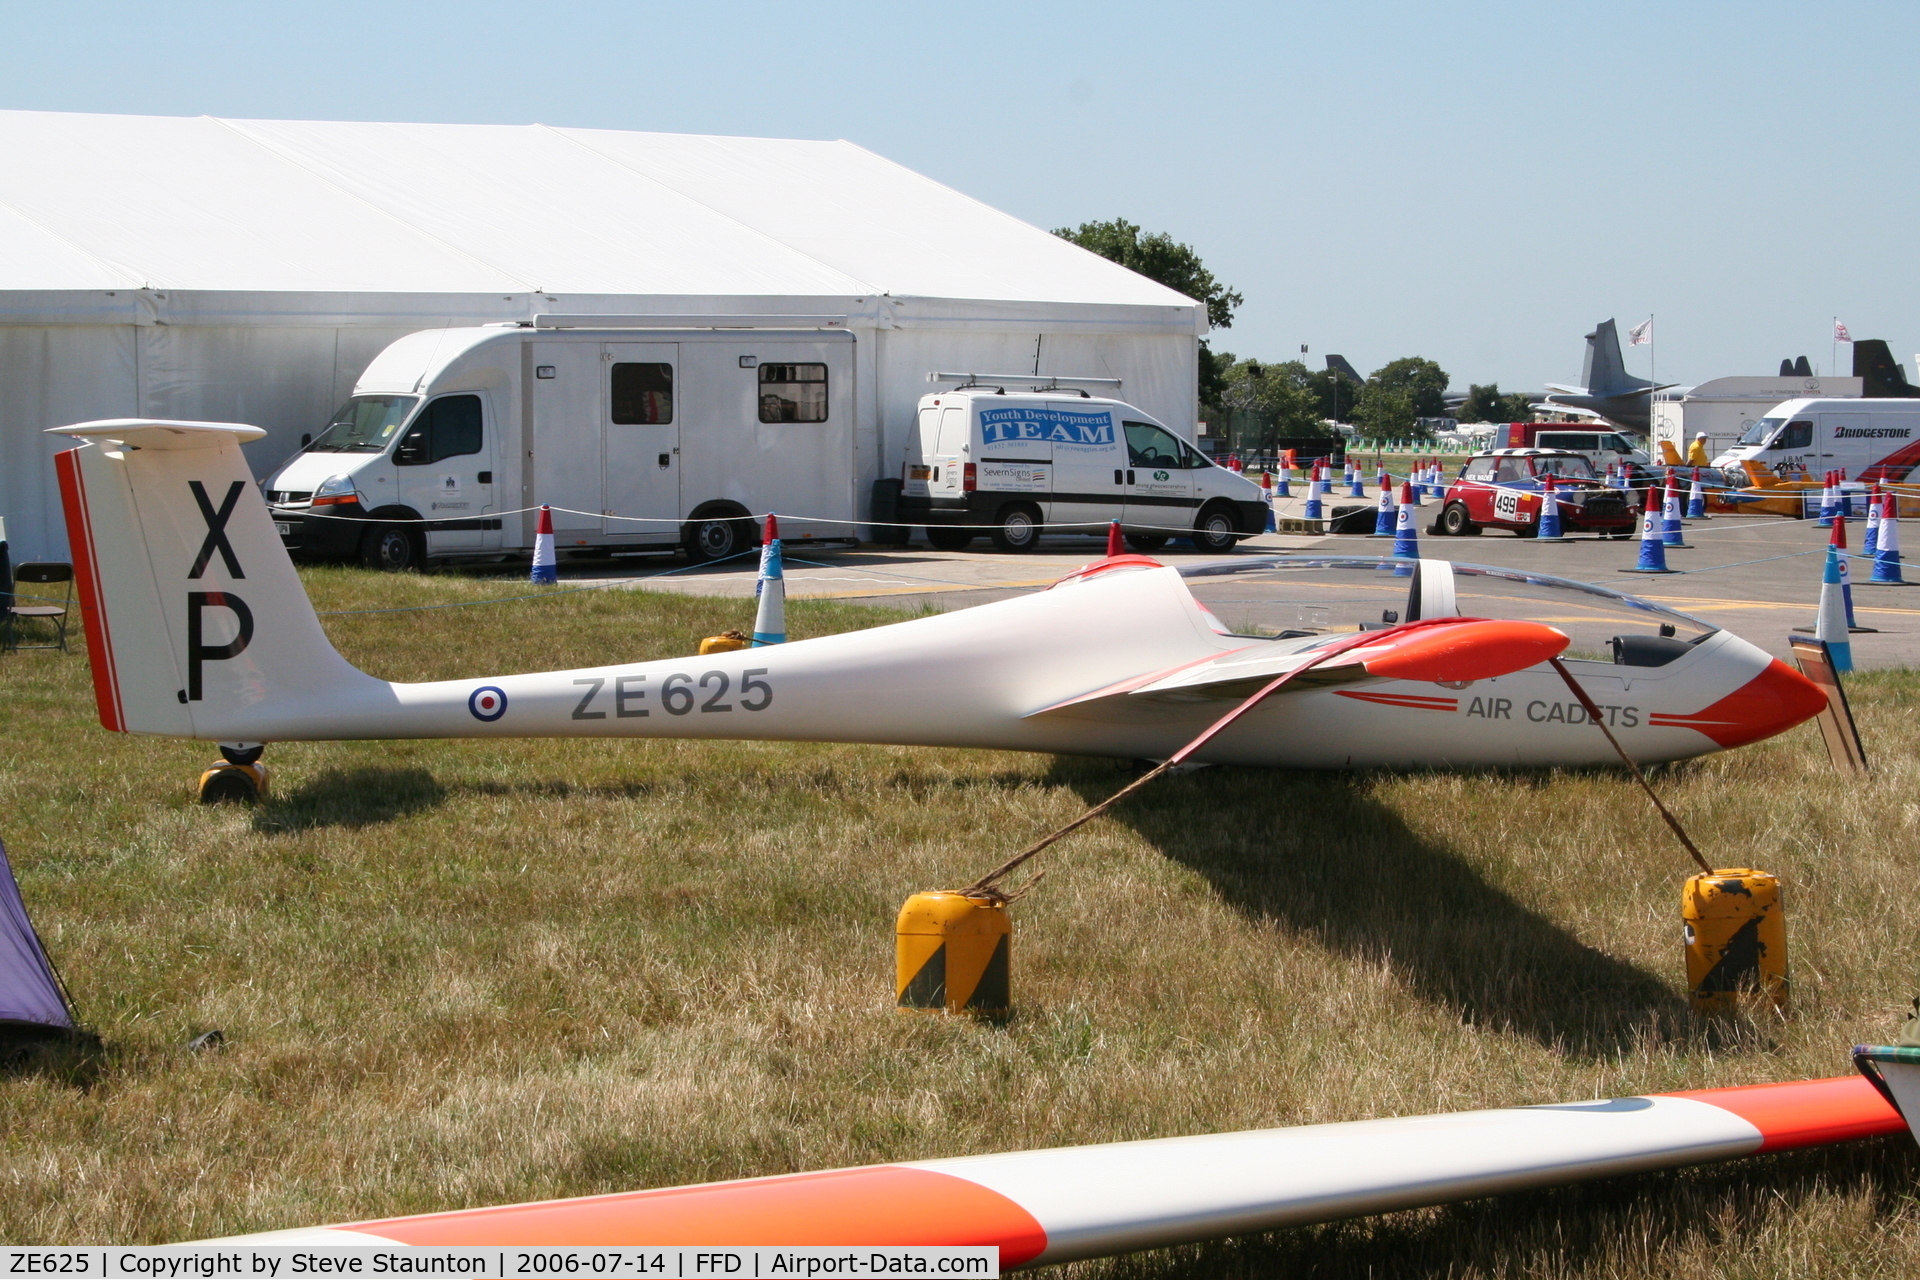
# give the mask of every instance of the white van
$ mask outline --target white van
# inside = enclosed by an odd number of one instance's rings
[[[1219,466],[1133,405],[1064,388],[1011,394],[994,387],[970,386],[922,397],[903,461],[900,523],[924,525],[935,548],[961,550],[984,530],[1002,552],[1031,552],[1045,529],[1104,536],[1110,522],[1120,520],[1129,545],[1141,553],[1159,550],[1172,536],[1189,536],[1201,550],[1222,552],[1265,529],[1266,506],[1258,483]]]
[[[1731,483],[1746,484],[1744,463],[1756,462],[1781,476],[1810,475],[1817,478],[1830,470],[1844,471],[1846,480],[1902,481],[1920,461],[1920,400],[1889,398],[1803,399],[1782,402],[1753,424],[1734,446],[1714,459],[1713,466],[1729,471]]]
[[[1581,454],[1587,457],[1597,471],[1604,472],[1609,465],[1630,462],[1640,465],[1648,465],[1650,460],[1645,452],[1639,449],[1624,435],[1611,429],[1548,427],[1543,424],[1533,436],[1532,447]]]
[[[375,358],[333,420],[264,484],[274,519],[289,550],[301,557],[355,558],[372,567],[400,570],[432,559],[499,558],[532,549],[539,504],[551,504],[557,549],[563,554],[682,549],[695,560],[721,560],[754,546],[758,534],[749,514],[777,510],[787,538],[855,539],[854,334],[834,329],[610,329],[535,323],[424,331],[399,339]]]

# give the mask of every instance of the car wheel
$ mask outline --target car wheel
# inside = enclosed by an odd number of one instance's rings
[[[754,542],[755,532],[752,520],[741,518],[710,518],[692,521],[684,534],[683,549],[692,563],[710,563],[728,559],[750,549]]]
[[[1135,552],[1141,554],[1153,554],[1164,548],[1169,540],[1169,535],[1161,534],[1138,534],[1130,533],[1125,535],[1125,543]]]
[[[1443,533],[1450,536],[1461,536],[1474,532],[1474,527],[1465,504],[1455,502],[1447,505],[1442,514],[1439,524]]]
[[[1515,530],[1516,535],[1522,538],[1533,538],[1538,536],[1539,532],[1539,527],[1537,523],[1517,527]]]
[[[964,550],[973,542],[974,531],[943,526],[928,526],[926,531],[929,544],[936,550],[955,552]]]
[[[1203,512],[1195,525],[1192,540],[1199,550],[1212,553],[1222,553],[1231,551],[1239,540],[1238,521],[1229,509],[1222,507],[1215,507]]]
[[[389,572],[397,572],[420,568],[425,559],[424,539],[419,532],[394,525],[382,525],[372,528],[363,538],[360,550],[360,562],[364,567]]]
[[[1014,554],[1031,552],[1037,548],[1043,527],[1039,511],[1031,506],[1021,504],[1007,507],[1002,510],[991,536],[997,548],[1004,553]]]

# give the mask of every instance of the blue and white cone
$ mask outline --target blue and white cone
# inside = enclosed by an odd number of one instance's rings
[[[1649,487],[1647,503],[1642,515],[1638,561],[1634,568],[1619,570],[1625,573],[1661,574],[1675,572],[1667,567],[1664,556],[1661,507],[1656,491]]]
[[[1348,463],[1349,496],[1356,497],[1364,497],[1365,495],[1361,469],[1356,465]]]
[[[785,595],[781,545],[777,528],[777,517],[769,513],[756,584],[757,609],[752,640],[756,646],[784,643],[786,639],[784,612]]]
[[[1414,486],[1409,482],[1403,486],[1395,514],[1395,540],[1392,553],[1396,558],[1419,559],[1417,529],[1416,504],[1414,500]]]
[[[1883,585],[1907,585],[1902,578],[1898,528],[1897,495],[1888,491],[1882,498],[1883,509],[1879,527],[1879,537],[1870,582]]]
[[[1682,503],[1670,470],[1663,490],[1662,505],[1662,540],[1665,546],[1671,548],[1688,548],[1689,544],[1685,544],[1681,515]]]
[[[1692,472],[1686,515],[1688,519],[1707,519],[1705,492],[1697,466]]]
[[[530,581],[535,584],[550,585],[557,583],[557,565],[550,507],[543,504],[539,510]]]
[[[1815,636],[1826,643],[1835,671],[1848,672],[1852,670],[1850,641],[1842,589],[1844,571],[1842,553],[1838,547],[1830,545],[1825,565],[1815,629]]]
[[[1817,527],[1831,528],[1837,505],[1837,493],[1833,478],[1833,474],[1830,470],[1826,474],[1821,496]]]
[[[1263,503],[1265,510],[1265,520],[1264,533],[1277,533],[1277,519],[1275,507],[1275,495],[1271,472],[1263,471]]]
[[[1305,519],[1316,520],[1322,518],[1323,510],[1323,496],[1326,490],[1326,482],[1321,464],[1315,464],[1312,469],[1305,510]]]
[[[1559,542],[1564,541],[1560,516],[1560,502],[1556,495],[1553,477],[1550,473],[1545,477],[1541,500],[1541,509],[1536,540],[1543,542]]]
[[[1285,499],[1291,497],[1291,483],[1293,478],[1294,470],[1292,463],[1288,460],[1281,470],[1277,482],[1276,497]]]
[[[1393,495],[1391,482],[1382,483],[1378,497],[1375,529],[1370,536],[1378,538],[1389,538],[1397,536],[1396,506]]]
[[[1866,514],[1863,541],[1862,554],[1869,558],[1875,558],[1878,550],[1878,537],[1881,520],[1882,498],[1877,486],[1869,495]]]

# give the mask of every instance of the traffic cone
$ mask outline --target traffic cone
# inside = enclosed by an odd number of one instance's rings
[[[1878,536],[1881,519],[1882,491],[1877,483],[1871,487],[1868,499],[1862,550],[1862,554],[1870,559],[1876,557],[1878,550]]]
[[[1879,536],[1871,582],[1880,585],[1909,585],[1902,580],[1899,541],[1898,495],[1887,490],[1882,497],[1882,511],[1879,527]]]
[[[768,514],[755,592],[758,601],[752,639],[755,646],[784,643],[786,639],[784,612],[785,593],[781,545],[777,527],[777,516]]]
[[[1396,510],[1391,482],[1381,484],[1377,505],[1375,529],[1370,536],[1378,538],[1395,537],[1397,529]]]
[[[1377,466],[1376,483],[1378,488],[1384,490],[1390,490],[1392,485],[1390,474],[1383,463]]]
[[[1442,469],[1438,459],[1429,459],[1427,465],[1427,474],[1430,494],[1436,501],[1444,498],[1444,487]]]
[[[1290,449],[1285,451],[1276,496],[1280,498],[1286,499],[1291,497],[1291,483],[1296,479],[1295,466],[1296,455],[1294,450]]]
[[[1681,514],[1682,505],[1673,469],[1669,468],[1666,473],[1662,495],[1662,541],[1666,547],[1687,549],[1689,545],[1684,542]]]
[[[1843,557],[1838,547],[1830,542],[1824,570],[1814,631],[1816,638],[1826,643],[1835,671],[1846,672],[1852,671],[1850,638],[1842,589]]]
[[[1836,550],[1839,566],[1840,581],[1845,620],[1849,632],[1863,630],[1856,623],[1851,589],[1850,558],[1846,533],[1846,516],[1838,511],[1831,528],[1830,547]]]
[[[557,567],[550,506],[543,504],[539,509],[530,581],[535,584],[551,585],[557,583]]]
[[[1116,520],[1110,523],[1107,540],[1106,553],[1107,557],[1116,557],[1124,554],[1124,546],[1123,535],[1120,523]],[[1269,511],[1269,519],[1271,522],[1271,511]]]
[[[1365,497],[1361,468],[1357,465],[1347,462],[1347,475],[1349,487],[1349,496],[1356,497]]]
[[[1263,502],[1265,509],[1265,525],[1264,532],[1273,533],[1277,531],[1277,520],[1274,506],[1275,494],[1272,471],[1263,470],[1262,475]]]
[[[1395,540],[1392,553],[1396,558],[1409,559],[1419,559],[1419,551],[1415,513],[1414,485],[1409,482],[1402,487],[1399,504],[1396,511]]]
[[[1698,467],[1693,467],[1686,514],[1687,519],[1707,519],[1705,492]]]
[[[1544,542],[1564,542],[1559,509],[1560,504],[1555,491],[1555,476],[1550,472],[1544,476],[1537,540]]]
[[[1314,520],[1322,518],[1323,509],[1322,496],[1325,492],[1326,481],[1323,477],[1322,464],[1316,463],[1312,466],[1305,512],[1305,519]]]
[[[1823,528],[1831,528],[1836,506],[1836,489],[1832,470],[1825,473],[1820,505],[1817,526]]]
[[[1665,561],[1662,528],[1661,498],[1657,488],[1649,486],[1641,524],[1639,557],[1635,568],[1619,570],[1624,573],[1661,574],[1677,572],[1668,568]]]

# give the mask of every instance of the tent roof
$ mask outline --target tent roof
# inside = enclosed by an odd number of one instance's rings
[[[850,143],[718,137],[528,126],[269,121],[0,111],[0,290],[149,289],[308,293],[320,292],[917,297],[1164,307],[1197,305],[1179,294]]]

